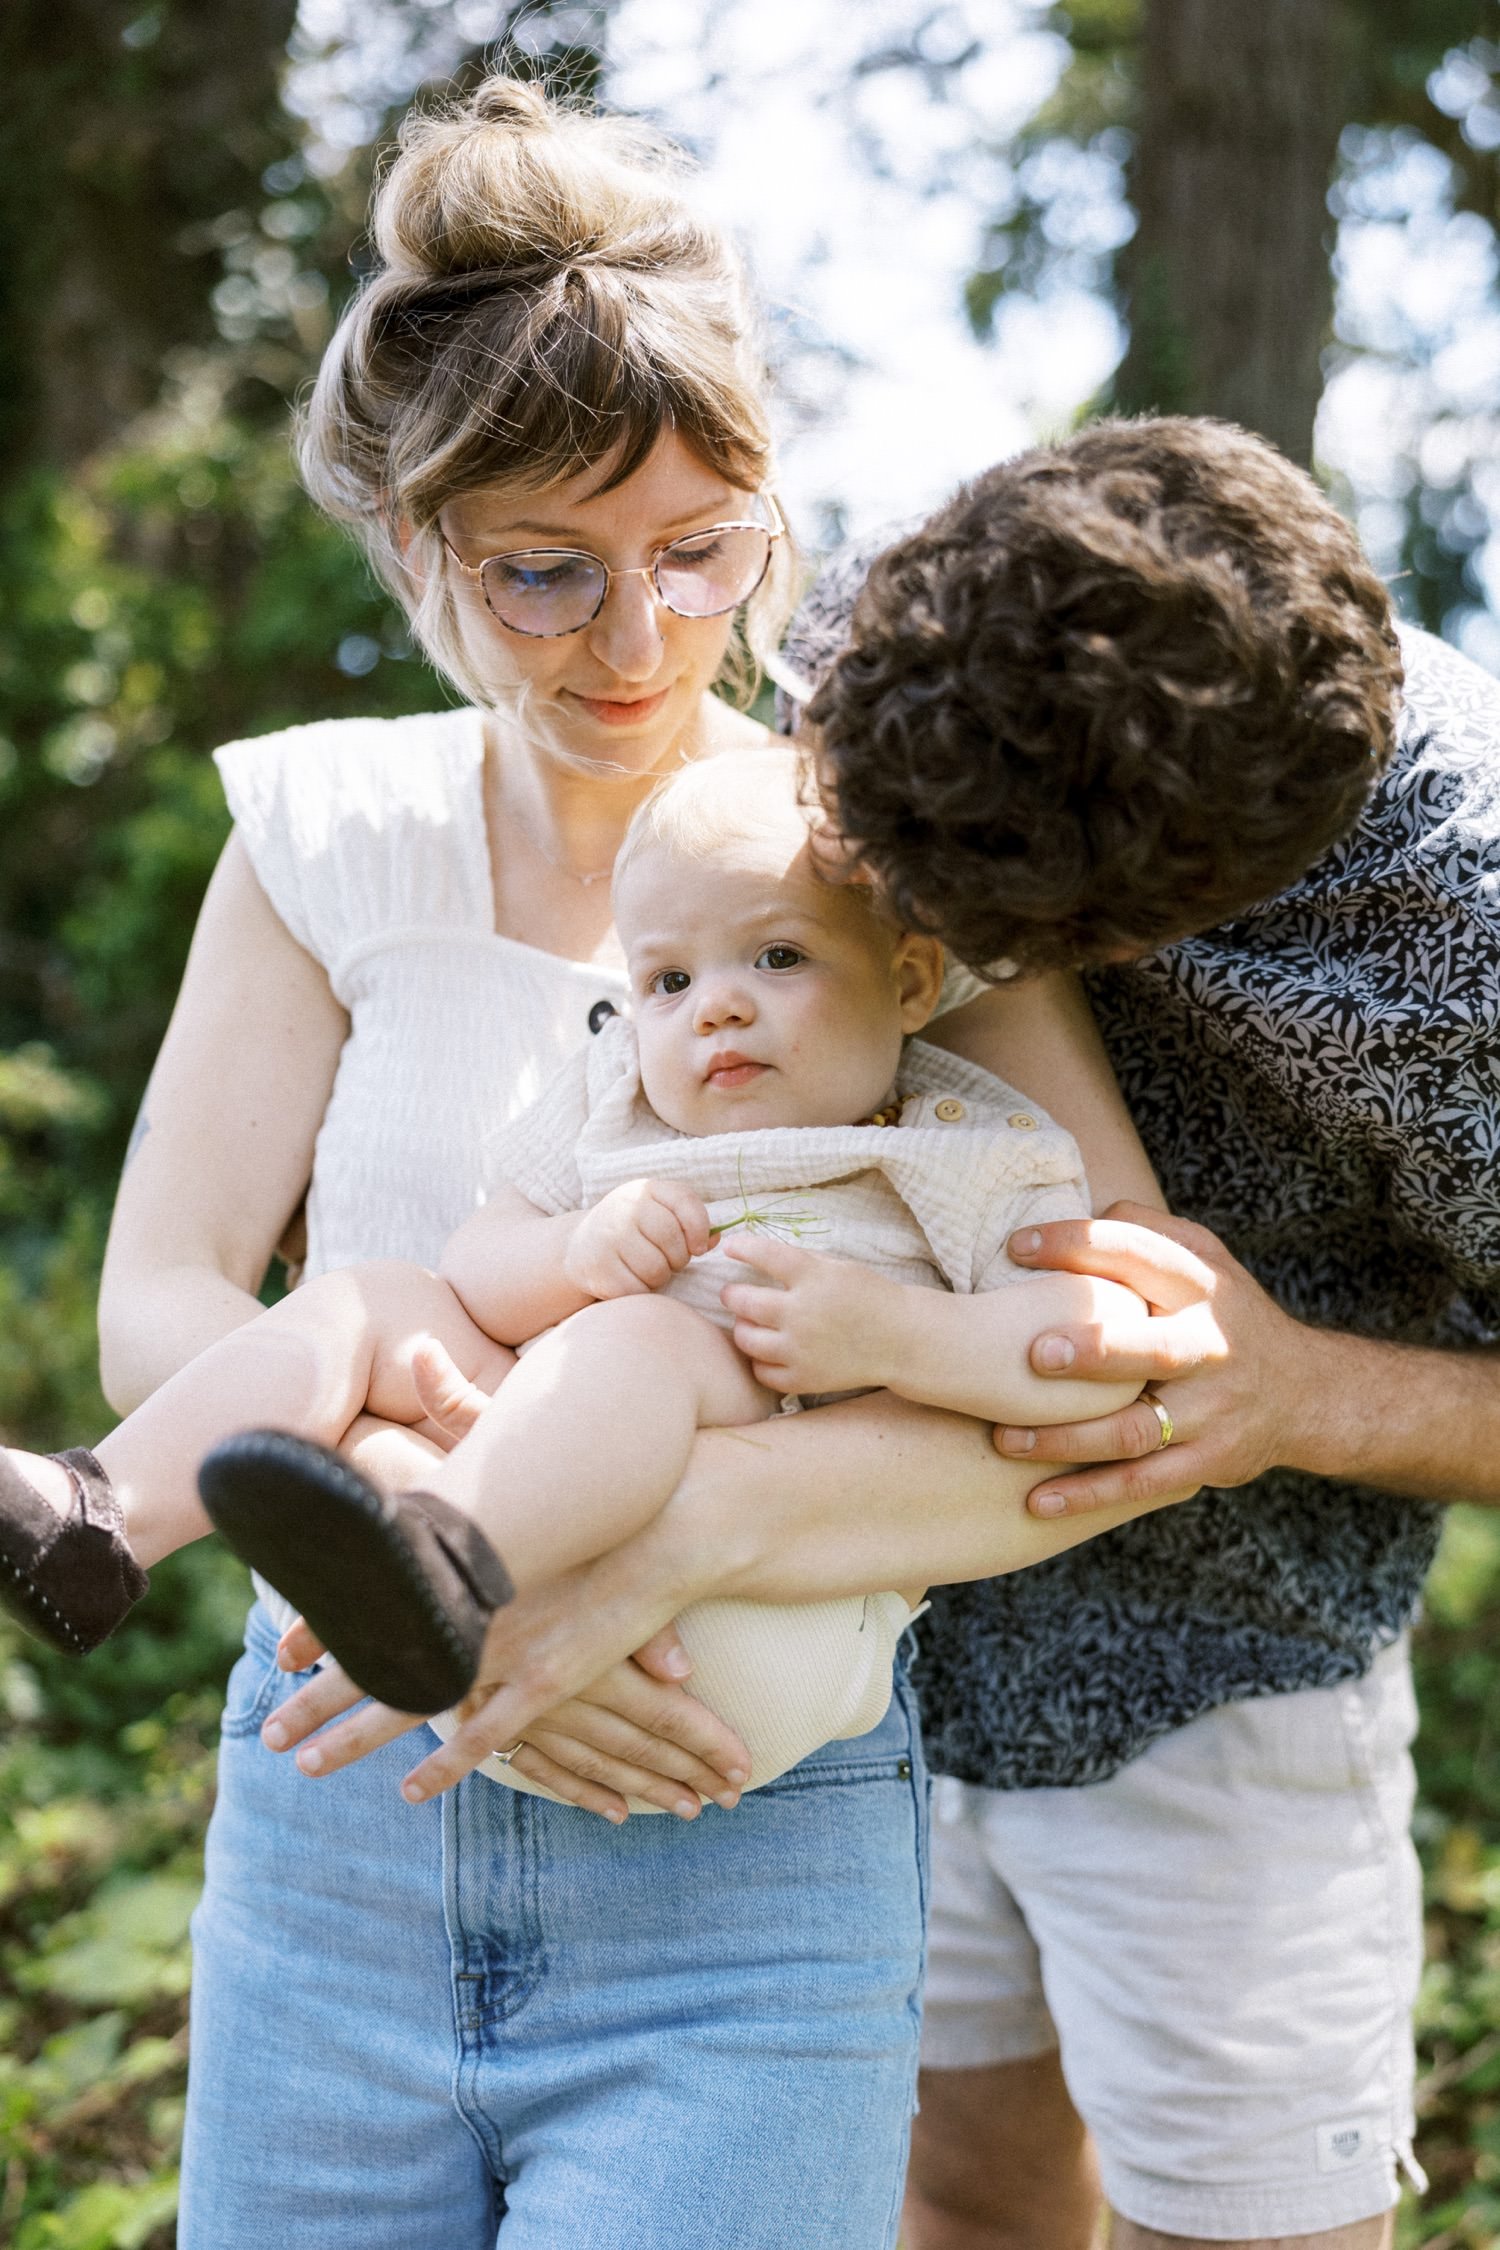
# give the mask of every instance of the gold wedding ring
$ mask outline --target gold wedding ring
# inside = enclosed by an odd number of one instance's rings
[[[1148,1405],[1158,1420],[1161,1433],[1157,1450],[1165,1449],[1172,1443],[1175,1426],[1172,1416],[1162,1402],[1147,1391],[1142,1394],[1143,1403]]]

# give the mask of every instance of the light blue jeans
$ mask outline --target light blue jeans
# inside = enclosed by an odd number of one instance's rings
[[[411,1736],[341,1774],[313,1782],[259,1745],[258,1727],[296,1683],[276,1671],[271,1623],[257,1607],[229,1688],[204,1897],[195,1918],[192,2060],[179,2250],[493,2250],[586,2250],[802,2250],[875,2250],[894,2241],[915,2077],[926,1879],[926,1791],[914,1705],[904,1680],[875,1733],[829,1746],[728,1814],[710,1806],[696,1823],[637,1816],[622,1828],[478,1778],[418,1809],[396,1794],[416,1748]]]

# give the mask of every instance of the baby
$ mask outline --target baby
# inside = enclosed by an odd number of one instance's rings
[[[891,927],[866,889],[828,884],[811,859],[794,753],[760,748],[703,761],[672,778],[636,815],[616,865],[613,903],[632,985],[633,1021],[613,1019],[494,1145],[492,1193],[444,1252],[441,1278],[398,1266],[325,1275],[188,1367],[99,1447],[104,1468],[130,1463],[123,1532],[146,1484],[182,1543],[205,1527],[191,1486],[206,1440],[255,1413],[282,1424],[216,1445],[199,1477],[207,1514],[233,1547],[295,1605],[360,1687],[403,1711],[446,1712],[474,1685],[490,1617],[510,1597],[622,1542],[659,1510],[680,1481],[696,1434],[872,1386],[988,1419],[1066,1419],[1084,1408],[1070,1386],[1031,1377],[1025,1351],[1037,1319],[1004,1283],[1025,1279],[1005,1253],[1013,1229],[1087,1209],[1075,1146],[1001,1081],[914,1038],[939,1002],[943,959],[936,941]],[[756,1787],[828,1740],[876,1726],[889,1698],[893,1652],[919,1590],[781,1609],[723,1600],[681,1618],[698,1694],[748,1742]],[[390,1413],[424,1327],[481,1381],[472,1338],[521,1351],[469,1435],[433,1469],[428,1489],[388,1499],[329,1447],[363,1405]],[[59,1457],[76,1484],[77,1555],[92,1511],[92,1593],[56,1566],[58,1496],[42,1497],[37,1463],[0,1472],[0,1560],[16,1612],[63,1646],[69,1609],[107,1609],[134,1567],[97,1462],[82,1454]],[[1112,1285],[1052,1276],[1048,1286],[1077,1289],[1076,1317],[1097,1317]],[[340,1380],[309,1385],[305,1369],[338,1364]]]

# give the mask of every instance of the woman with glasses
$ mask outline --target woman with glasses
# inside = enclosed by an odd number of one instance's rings
[[[552,107],[534,88],[491,79],[463,107],[411,121],[374,210],[378,261],[332,343],[303,428],[302,465],[313,497],[358,536],[464,706],[414,720],[324,723],[229,746],[218,757],[236,828],[214,878],[120,1192],[100,1308],[105,1384],[122,1411],[255,1312],[265,1266],[305,1195],[309,1273],[382,1258],[429,1262],[481,1193],[488,1140],[626,998],[605,880],[631,813],[663,771],[766,733],[712,690],[773,647],[795,571],[777,504],[754,328],[733,253],[685,202],[673,156],[625,123]],[[642,1652],[528,1726],[516,1769],[571,1803],[507,1791],[480,1774],[420,1807],[401,1801],[407,1720],[368,1704],[343,1723],[338,1751],[275,1757],[279,1709],[296,1686],[276,1659],[288,1615],[263,1587],[229,1691],[205,1892],[196,1920],[193,2055],[180,2238],[184,2250],[287,2240],[303,2250],[480,2250],[501,2226],[508,2247],[869,2246],[893,2241],[915,2068],[926,1832],[920,1745],[905,1685],[877,1731],[818,1753],[735,1809],[744,1747],[687,1694],[670,1618],[715,1591],[797,1600],[823,1589],[784,1581],[754,1480],[818,1525],[849,1592],[889,1582],[861,1497],[897,1485],[930,1532],[934,1578],[986,1540],[987,1568],[1015,1568],[1080,1535],[1025,1517],[1026,1472],[997,1458],[975,1426],[875,1396],[758,1432],[754,1463],[733,1432],[708,1442],[620,1602],[598,1601],[601,1635]],[[1068,998],[1045,985],[1001,997],[954,984],[948,1043],[1011,1076],[1076,1128],[1107,1195],[1147,1184],[1107,1072]],[[397,1423],[361,1417],[345,1448],[386,1485],[414,1486],[444,1431],[413,1408]],[[325,1719],[359,1701],[333,1665],[301,1688]],[[683,1816],[610,1825],[628,1793]],[[581,1580],[538,1595],[569,1613],[594,1598]],[[62,1464],[56,1506],[90,1512]],[[131,1524],[137,1555],[152,1561],[152,1525]],[[422,1395],[441,1417],[440,1369]]]

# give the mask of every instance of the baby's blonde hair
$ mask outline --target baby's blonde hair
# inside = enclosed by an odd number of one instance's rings
[[[627,829],[613,867],[616,884],[635,859],[654,847],[691,860],[710,858],[725,846],[751,836],[782,837],[794,823],[809,824],[804,791],[804,760],[793,746],[777,743],[734,749],[698,759],[665,778],[639,806]]]
[[[409,116],[375,200],[371,222],[379,263],[359,289],[330,344],[300,430],[300,458],[307,489],[326,512],[352,529],[433,661],[475,702],[493,700],[465,657],[437,518],[445,504],[479,486],[531,493],[599,468],[607,491],[626,481],[669,429],[736,489],[762,491],[774,476],[762,351],[742,265],[726,238],[692,208],[682,184],[687,162],[671,144],[636,122],[553,100],[536,84],[492,75],[466,100]],[[786,622],[797,567],[789,538],[781,538],[747,614],[737,685],[747,695]]]
[[[693,861],[710,859],[730,845],[758,837],[778,842],[791,833],[808,831],[818,806],[804,754],[792,744],[773,742],[762,746],[737,748],[701,758],[671,774],[644,800],[629,823],[613,868],[615,887],[632,864],[653,848]],[[839,895],[845,904],[856,906],[867,916],[872,942],[895,941],[901,932],[870,885],[839,885]]]

